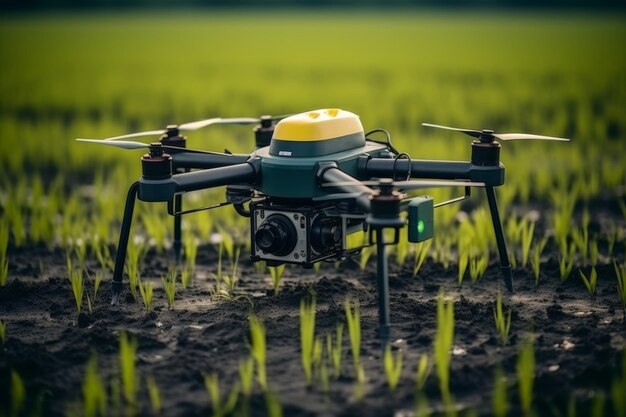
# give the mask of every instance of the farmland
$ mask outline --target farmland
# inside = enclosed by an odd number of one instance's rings
[[[626,415],[623,394],[626,386],[626,361],[624,333],[626,237],[626,19],[623,15],[578,14],[422,12],[241,11],[0,16],[0,172],[0,412],[9,415],[207,415],[343,415],[455,415],[542,415],[569,415],[576,406],[583,415]],[[171,254],[172,223],[163,205],[138,204],[126,272],[134,283],[119,306],[109,307],[111,267],[127,188],[140,174],[139,153],[77,143],[75,137],[99,138],[205,118],[291,113],[335,106],[358,113],[366,131],[381,127],[391,132],[394,145],[414,158],[460,160],[469,158],[469,141],[461,135],[422,128],[421,122],[572,137],[571,143],[508,142],[502,148],[507,183],[497,191],[517,289],[495,302],[503,288],[485,199],[478,193],[462,205],[446,206],[436,210],[436,237],[424,245],[399,245],[391,255],[393,350],[383,354],[376,340],[375,256],[367,249],[354,258],[306,272],[291,266],[280,272],[249,263],[248,223],[228,207],[184,217],[186,261],[176,267]],[[210,127],[188,135],[191,148],[249,153],[255,143],[249,127]],[[221,202],[223,189],[186,195],[188,208]],[[451,196],[450,191],[428,190],[439,201]]]

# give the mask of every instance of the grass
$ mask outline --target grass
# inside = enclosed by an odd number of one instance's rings
[[[384,369],[388,386],[391,392],[395,390],[399,382],[402,371],[403,358],[402,351],[398,350],[394,356],[390,345],[386,345],[384,353],[383,361]]]
[[[10,401],[11,409],[10,407],[12,417],[18,417],[23,409],[26,399],[26,392],[24,383],[22,377],[15,370],[11,371],[10,395],[11,399]]]
[[[107,393],[104,382],[99,372],[97,353],[92,352],[87,363],[85,374],[82,386],[83,412],[85,417],[94,417],[107,415]]]
[[[160,390],[153,376],[149,375],[146,379],[146,385],[150,402],[150,407],[154,415],[161,415],[162,411],[162,402],[161,397]]]
[[[246,398],[249,398],[252,392],[253,387],[254,367],[254,361],[253,357],[247,357],[247,358],[240,360],[238,364],[239,378],[242,395],[243,393]]]
[[[511,323],[511,316],[512,312],[509,308],[508,313],[505,315],[503,307],[502,296],[499,292],[496,298],[496,304],[493,311],[496,330],[501,343],[505,346],[508,342]]]
[[[433,342],[434,360],[439,381],[439,386],[442,397],[446,398],[450,394],[449,389],[450,357],[454,339],[454,301],[446,301],[444,294],[440,294],[437,301],[437,331]]]
[[[307,385],[311,385],[313,381],[313,366],[314,356],[315,334],[316,308],[316,302],[314,297],[309,300],[303,299],[300,302],[300,333],[301,355],[301,360]]]
[[[274,291],[274,295],[278,295],[280,283],[286,267],[286,263],[276,267],[268,267],[272,281]]]
[[[618,297],[623,313],[625,319],[626,321],[626,265],[620,265],[614,260],[614,268],[616,276],[617,284]]]
[[[148,313],[152,311],[153,301],[153,286],[152,282],[140,280],[138,284],[140,292],[141,297],[145,308]]]
[[[69,276],[71,285],[72,292],[74,297],[76,308],[78,313],[80,313],[83,301],[84,289],[84,275],[82,269],[72,269]]]
[[[589,294],[593,296],[596,292],[596,287],[598,275],[595,266],[593,266],[590,273],[589,278],[584,274],[582,270],[579,270],[579,273],[584,284]]]
[[[125,331],[120,332],[119,347],[119,361],[121,385],[123,397],[127,405],[131,410],[135,409],[138,405],[137,395],[139,390],[140,378],[136,370],[137,341],[132,337],[128,335]]]
[[[430,248],[432,244],[432,240],[433,239],[418,243],[414,245],[414,249],[415,255],[414,254],[413,274],[413,278],[417,275],[423,264],[428,254]]]
[[[3,345],[6,343],[7,339],[7,322],[3,320],[0,320],[0,341]]]
[[[345,312],[352,355],[355,369],[359,367],[360,361],[361,337],[360,309],[358,301],[352,301],[349,299],[345,299],[344,306]]]
[[[516,366],[518,381],[518,388],[520,403],[523,413],[527,416],[531,415],[533,399],[533,393],[535,374],[535,365],[534,342],[532,338],[528,338],[522,345],[519,351]]]
[[[1,222],[0,225],[0,286],[5,286],[7,282],[8,278],[8,257],[7,255],[9,239],[9,230],[5,223],[6,222]]]
[[[176,291],[176,287],[177,273],[176,269],[172,267],[169,267],[167,275],[162,277],[162,282],[164,291],[166,295],[167,304],[169,309],[173,308]]]
[[[255,316],[250,316],[249,320],[250,332],[250,347],[251,355],[255,362],[257,373],[257,381],[264,392],[267,391],[268,386],[267,382],[266,363],[266,337],[265,328],[261,320]]]
[[[424,388],[426,381],[430,373],[432,366],[430,362],[428,354],[421,354],[417,367],[415,380],[416,384],[416,389],[421,390]]]
[[[331,334],[326,334],[326,350],[328,354],[333,371],[334,378],[337,379],[341,376],[341,367],[343,352],[342,353],[343,335],[343,323],[338,323],[335,332],[335,342],[333,345],[333,339]]]
[[[537,243],[533,246],[530,260],[533,273],[535,280],[535,285],[538,285],[538,283],[541,271],[541,256],[543,252],[548,241],[548,237],[544,237]]]
[[[506,417],[509,408],[507,400],[507,390],[506,379],[503,372],[501,367],[497,367],[494,376],[494,381],[492,397],[492,409],[494,417]]]
[[[214,417],[222,417],[226,415],[230,415],[236,407],[239,390],[237,385],[230,391],[225,401],[223,403],[222,400],[219,384],[219,379],[216,373],[209,374],[204,374],[204,382],[205,388],[209,396]]]

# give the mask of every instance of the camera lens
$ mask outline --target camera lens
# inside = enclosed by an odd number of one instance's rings
[[[326,253],[335,249],[336,245],[340,243],[342,238],[341,233],[341,229],[337,221],[333,219],[325,217],[318,217],[314,222],[311,229],[311,242],[313,249],[319,253]]]
[[[273,214],[268,217],[258,229],[255,234],[255,241],[260,250],[266,253],[281,256],[287,255],[293,251],[297,243],[297,232],[292,222],[285,215],[279,214]]]

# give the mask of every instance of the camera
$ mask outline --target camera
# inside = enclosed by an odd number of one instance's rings
[[[340,216],[326,214],[333,208],[327,205],[291,206],[277,204],[267,200],[260,202],[254,202],[250,204],[251,224],[251,261],[265,260],[269,265],[278,265],[284,263],[300,264],[309,266],[318,261],[325,259],[342,257],[345,251],[346,220]]]

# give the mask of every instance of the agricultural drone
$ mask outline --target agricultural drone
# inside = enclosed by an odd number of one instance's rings
[[[204,209],[232,204],[237,213],[250,219],[251,261],[264,261],[271,266],[289,263],[309,267],[318,261],[343,259],[360,251],[346,247],[346,236],[357,231],[368,231],[370,244],[377,246],[377,272],[380,333],[384,341],[389,337],[389,301],[388,268],[385,246],[399,243],[399,229],[408,224],[408,241],[419,242],[432,238],[434,233],[434,208],[469,198],[471,187],[484,188],[492,218],[504,282],[509,291],[513,290],[512,275],[497,207],[494,187],[504,184],[505,167],[500,162],[500,141],[535,139],[565,141],[569,139],[518,133],[499,134],[491,130],[470,130],[423,123],[428,127],[458,131],[473,137],[470,161],[414,160],[394,148],[387,132],[381,129],[365,133],[358,115],[339,109],[322,109],[288,116],[252,118],[215,118],[179,125],[169,125],[166,129],[124,135],[101,140],[83,139],[76,140],[130,149],[148,148],[148,153],[141,157],[142,175],[130,188],[127,195],[112,284],[112,305],[117,302],[121,293],[125,259],[135,200],[167,203],[168,213],[174,217],[174,252],[179,259],[181,250],[181,215],[202,209],[183,211],[182,194],[226,185],[226,201]],[[214,124],[255,124],[256,150],[249,154],[234,154],[188,149],[183,132],[196,130]],[[407,198],[405,191],[435,187],[464,187],[464,196],[434,204],[433,199],[427,196]],[[148,144],[126,140],[144,136],[160,136],[159,141]],[[387,141],[375,141],[370,136],[379,132],[387,134]],[[394,230],[393,238],[385,238],[385,229]]]

